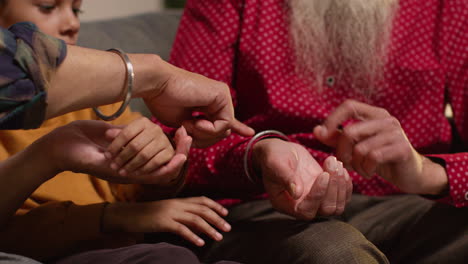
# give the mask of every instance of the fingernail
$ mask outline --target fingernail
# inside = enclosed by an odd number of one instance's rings
[[[225,222],[224,227],[227,231],[230,231],[232,227],[231,226],[230,224],[226,223]]]
[[[290,192],[292,193],[290,193],[292,197],[295,197],[296,191],[296,185],[293,183],[291,183],[290,186]]]
[[[319,183],[321,187],[326,188],[328,186],[329,176],[330,176],[326,171],[321,178]]]
[[[325,138],[326,136],[327,138],[328,133],[327,128],[324,126],[320,126],[320,133],[321,137]]]
[[[225,215],[229,214],[228,213],[228,210],[225,208],[222,209],[222,214]]]
[[[328,161],[328,167],[330,170],[331,171],[336,171],[338,168],[337,164],[337,160],[336,157],[331,157]]]
[[[345,177],[345,179],[347,182],[350,178],[349,173],[345,171],[344,173]]]
[[[116,170],[119,168],[117,164],[113,162],[113,163],[110,164],[111,169]]]
[[[202,239],[198,238],[197,240],[197,244],[200,246],[203,246],[204,245],[204,241]]]
[[[223,236],[218,232],[217,233],[216,231],[215,236],[217,240],[222,240]]]
[[[122,176],[126,176],[128,174],[126,170],[125,169],[121,169],[119,172],[120,175]]]

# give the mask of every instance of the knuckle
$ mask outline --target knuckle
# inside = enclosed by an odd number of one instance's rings
[[[186,229],[184,225],[180,224],[176,224],[173,228],[175,233],[181,234],[181,235],[185,234],[186,235],[188,234],[188,230]]]
[[[341,215],[344,211],[345,208],[344,205],[340,205],[336,207],[336,210],[335,214],[337,215]]]
[[[366,145],[367,144],[362,143],[360,144],[355,145],[353,149],[353,153],[355,153],[361,156],[365,156],[368,151],[368,149]]]
[[[345,109],[349,110],[353,110],[355,107],[356,101],[352,99],[348,99],[344,101],[343,104],[342,104]]]
[[[334,215],[337,209],[336,205],[330,204],[323,204],[323,206],[321,208],[321,213],[324,215]]]
[[[326,192],[326,188],[322,187],[320,187],[309,195],[312,200],[319,201],[323,200],[324,195],[325,197]]]
[[[153,155],[152,155],[148,152],[142,152],[137,156],[139,156],[141,160],[148,160],[152,159]]]
[[[387,123],[392,127],[399,127],[397,128],[401,127],[399,120],[396,117],[390,116],[384,119],[386,122]]]
[[[383,158],[382,156],[382,152],[379,150],[373,150],[369,153],[368,157],[371,161],[377,163],[377,164],[381,163]]]
[[[135,152],[139,151],[139,149],[140,149],[138,144],[133,142],[132,143],[126,146],[126,149],[127,147],[130,151]]]
[[[386,109],[382,108],[377,108],[376,110],[378,115],[383,117],[387,117],[391,116],[389,112]]]
[[[159,157],[160,160],[161,158],[161,163],[165,163],[171,160],[174,155],[174,152],[175,151],[166,149],[164,150],[158,155]]]
[[[199,196],[200,200],[201,203],[207,205],[205,204],[209,204],[210,200],[209,198],[205,196],[201,196],[200,198]]]
[[[356,135],[356,128],[354,126],[350,125],[351,126],[347,126],[343,128],[343,135],[347,138],[351,140],[354,140]]]

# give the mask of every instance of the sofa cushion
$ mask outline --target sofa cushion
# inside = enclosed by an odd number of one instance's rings
[[[181,15],[181,11],[167,11],[163,12],[149,13],[129,17],[109,20],[82,23],[78,45],[86,47],[104,50],[111,48],[120,48],[125,51],[131,53],[152,53],[160,55],[164,59],[168,59],[171,47],[173,43]]]

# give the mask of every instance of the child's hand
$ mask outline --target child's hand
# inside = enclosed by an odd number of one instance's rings
[[[222,217],[228,214],[227,209],[209,198],[203,197],[193,197],[191,198],[162,200],[153,202],[143,203],[122,203],[110,204],[106,209],[103,216],[103,228],[105,232],[121,231],[133,233],[162,232],[171,232],[176,234],[193,243],[198,246],[202,246],[206,243],[195,233],[204,233],[219,242],[223,237],[214,227],[224,232],[230,231],[231,227]]]
[[[121,129],[117,128],[110,129],[105,133],[113,141],[107,149],[106,157],[112,159],[111,168],[117,171],[122,176],[126,176],[130,174],[151,174],[168,175],[168,181],[174,180],[179,174],[187,158],[191,143],[191,137],[189,137],[183,127],[179,128],[174,139],[176,144],[176,151],[174,151],[172,144],[159,126],[155,124],[146,118],[140,118]]]

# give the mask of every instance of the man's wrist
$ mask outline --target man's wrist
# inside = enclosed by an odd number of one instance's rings
[[[135,84],[134,88],[133,97],[144,98],[142,99],[155,97],[162,93],[164,84],[167,82],[169,72],[168,68],[168,63],[159,56],[155,54],[128,54],[130,58],[134,63],[135,67]]]
[[[261,172],[261,164],[263,164],[264,158],[266,155],[267,149],[270,144],[274,144],[275,141],[284,141],[284,140],[277,138],[265,138],[261,140],[260,140],[254,144],[252,152],[252,166],[253,170],[257,172]]]
[[[272,130],[267,130],[260,132],[251,138],[247,145],[244,156],[244,170],[247,177],[250,181],[255,182],[260,178],[255,172],[254,167],[252,163],[253,159],[252,154],[253,156],[253,150],[256,143],[262,140],[269,138],[278,138],[287,141],[289,141],[288,137],[280,131]],[[259,165],[255,166],[258,170]]]
[[[441,196],[446,196],[449,192],[449,187],[448,176],[444,166],[441,164],[432,160],[432,158],[423,157],[423,169],[422,173],[426,183],[424,185],[422,194]]]

